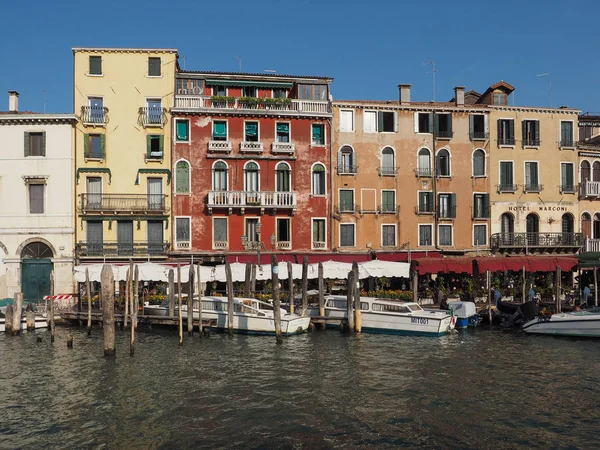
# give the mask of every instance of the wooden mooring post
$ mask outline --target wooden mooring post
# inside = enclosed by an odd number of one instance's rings
[[[23,296],[22,292],[16,292],[14,295],[13,311],[11,331],[11,334],[14,335],[20,334],[21,329],[22,309],[23,300]],[[52,333],[52,342],[54,339]],[[6,319],[5,321],[5,327],[6,325]]]
[[[133,315],[133,307],[132,303],[129,299],[130,292],[129,283],[130,278],[132,274],[129,268],[126,273],[125,290],[124,315],[123,322],[123,328],[127,328],[129,319],[129,312],[130,306]]]
[[[178,320],[179,342],[179,346],[183,346],[183,331],[182,308],[182,298],[181,275],[181,267],[179,263],[177,266],[177,275],[178,297]]]
[[[359,282],[360,284],[358,264],[356,261],[353,261],[352,266],[352,270],[354,274],[355,281],[354,290],[354,313],[355,317],[354,324],[356,332],[362,332],[362,323],[361,304]]]
[[[201,265],[200,260],[197,266],[197,279],[198,295],[199,299],[198,303],[199,325],[199,334],[201,338],[203,335],[203,325],[202,320],[203,322],[202,306],[203,308],[202,301],[202,297],[204,293],[201,284]]]
[[[138,311],[140,302],[139,297],[139,269],[137,265],[135,265],[134,272],[133,292],[134,306],[132,315],[131,319],[134,327],[137,328],[138,326]]]
[[[418,273],[416,269],[414,269],[412,273],[412,286],[413,302],[418,303],[419,303],[418,294]]]
[[[226,283],[226,287],[228,302],[228,306],[227,325],[229,336],[233,335],[233,324],[234,302],[233,285],[231,268],[228,260],[225,263]]]
[[[114,309],[114,277],[111,265],[105,264],[102,269],[101,276],[102,303],[103,315],[104,350],[104,356],[113,356],[116,354],[115,345],[115,332]]]
[[[488,318],[490,326],[492,325],[492,310],[491,301],[492,297],[491,286],[491,274],[490,270],[486,270],[486,283],[488,298]]]
[[[293,268],[292,263],[288,261],[287,263],[288,277],[288,286],[289,308],[289,313],[292,314],[294,313],[294,291],[293,272]]]
[[[249,297],[252,295],[251,292],[251,286],[252,268],[252,264],[249,262],[247,262],[245,267],[244,294],[245,297]]]
[[[560,266],[557,266],[556,271],[556,278],[555,282],[556,292],[556,312],[560,314],[562,307],[560,298],[561,294],[561,270]]]
[[[188,336],[193,336],[193,328],[194,292],[194,268],[193,263],[190,263],[189,269],[188,290],[187,315],[188,313],[187,320],[187,324]]]
[[[325,294],[324,271],[322,262],[318,262],[318,287],[319,295],[318,293],[319,309],[319,316],[324,318],[325,314],[325,301],[324,296]],[[323,330],[326,329],[326,322],[321,323],[321,327]]]
[[[29,308],[28,308],[25,313],[26,317],[26,326],[27,330],[34,330],[35,328],[35,313],[33,310],[29,310]]]
[[[354,291],[356,288],[356,284],[354,271],[351,270],[348,274],[347,285],[347,317],[348,331],[352,331],[355,329],[354,316],[353,305],[354,307]]]
[[[252,264],[251,267],[251,278],[250,280],[251,296],[254,297],[256,292],[256,265]]]
[[[526,301],[526,291],[527,293],[526,284],[526,271],[525,266],[522,266],[522,303],[525,303]]]
[[[131,311],[133,311],[136,306],[135,301],[135,296],[133,295],[132,288],[133,285],[132,280],[133,277],[130,275],[128,280],[129,290],[129,298],[126,299],[129,304],[130,302]],[[130,356],[134,356],[135,348],[135,331],[136,327],[133,321],[133,316],[132,321],[130,329]],[[136,268],[137,270],[137,265]]]
[[[12,333],[13,324],[14,310],[14,304],[10,304],[6,307],[5,312],[5,333]]]
[[[85,275],[86,291],[88,303],[87,326],[88,336],[92,335],[91,334],[92,320],[92,304],[91,291],[89,275],[89,270],[86,266]]]
[[[170,269],[168,273],[169,304],[169,316],[174,316],[175,306],[174,302],[175,296],[174,270]]]
[[[594,290],[594,302],[595,306],[598,306],[598,286],[597,273],[597,269],[595,266],[593,269]],[[586,306],[587,308],[587,304],[586,302]]]
[[[271,262],[272,278],[273,305],[274,311],[274,325],[276,338],[276,342],[280,344],[282,343],[281,330],[281,315],[280,300],[279,275],[278,277],[279,269],[278,262],[276,257],[273,253]]]
[[[308,284],[308,256],[305,255],[303,258],[302,269],[302,307],[301,316],[305,316],[307,314],[308,304],[307,290]]]
[[[53,343],[55,339],[55,328],[54,305],[54,295],[55,285],[54,272],[53,269],[50,273],[50,300],[49,298],[50,304],[50,321],[49,323],[50,327],[51,339],[51,343]],[[20,308],[19,310],[19,317],[20,315]]]

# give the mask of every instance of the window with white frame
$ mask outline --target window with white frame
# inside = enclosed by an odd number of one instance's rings
[[[473,242],[474,246],[487,246],[487,224],[477,224],[473,226]]]
[[[373,133],[377,132],[377,111],[363,111],[363,131],[366,133]]]
[[[354,110],[340,110],[340,132],[354,132]]]
[[[311,134],[312,136],[311,141],[313,146],[324,146],[325,144],[325,133],[324,124],[312,124],[311,129]]]
[[[213,121],[213,132],[212,139],[215,141],[227,141],[227,135],[228,137],[227,128],[227,122],[225,121]]]
[[[276,218],[276,240],[278,249],[284,249],[291,250],[291,224],[290,226],[291,220],[288,218]]]
[[[29,205],[29,214],[45,214],[45,184],[41,182],[29,182],[27,185],[28,189]]]
[[[574,183],[574,164],[569,162],[561,162],[561,184],[560,189],[562,193],[575,193],[576,191]]]
[[[354,190],[350,189],[339,189],[339,212],[354,212]]]
[[[381,157],[381,161],[380,176],[392,176],[396,175],[395,156],[394,150],[389,147],[385,147],[382,151]]]
[[[260,171],[259,167],[257,163],[251,161],[247,163],[244,169],[244,190],[248,192],[258,192],[260,189]]]
[[[433,113],[417,113],[416,116],[415,131],[418,133],[433,133]]]
[[[338,174],[355,174],[357,171],[357,167],[354,150],[350,146],[344,145],[338,153]]]
[[[191,232],[190,217],[175,217],[175,238],[177,247],[181,247],[190,248],[190,230]]]
[[[438,241],[440,246],[453,246],[452,231],[452,225],[438,225]]]
[[[245,122],[245,126],[244,141],[247,142],[259,142],[259,123],[254,121],[249,121]]]
[[[382,132],[397,132],[397,113],[393,111],[379,111],[377,115],[377,131]]]
[[[326,219],[312,219],[312,247],[316,249],[326,249]]]
[[[382,227],[382,247],[396,247],[396,224],[383,224]]]
[[[148,60],[148,76],[153,77],[160,77],[161,75],[161,58],[159,57],[149,57]]]
[[[498,119],[497,125],[498,137],[498,145],[505,146],[515,146],[514,123],[514,119]]]
[[[481,177],[485,176],[485,153],[482,149],[478,149],[473,152],[473,166],[472,168],[474,177]]]
[[[433,244],[432,236],[433,224],[419,224],[419,246],[432,246]]]
[[[447,177],[451,176],[450,159],[450,155],[447,149],[440,149],[437,154],[437,175],[443,177]]]
[[[276,192],[290,192],[291,176],[291,172],[289,164],[285,162],[281,162],[277,164],[275,172],[275,176]]]
[[[561,129],[560,144],[561,147],[574,147],[573,121],[561,121],[560,124]]]
[[[213,247],[216,249],[223,248],[227,248],[228,244],[228,222],[227,218],[219,218],[215,217],[213,220]]]
[[[525,190],[529,192],[541,192],[541,187],[539,183],[538,162],[536,161],[526,161],[525,164]]]
[[[396,213],[396,194],[395,190],[381,190],[381,202],[380,213]]]
[[[276,142],[281,143],[289,143],[290,141],[290,124],[287,122],[277,122],[276,125]]]
[[[190,138],[189,127],[189,120],[185,119],[175,119],[176,137],[176,142],[189,142]]]
[[[522,120],[522,142],[524,147],[531,146],[536,147],[540,145],[540,137],[539,120]]]
[[[325,168],[322,164],[318,163],[313,166],[312,171],[312,195],[317,195],[321,196],[326,195],[326,173]]]
[[[217,161],[213,164],[212,173],[212,185],[213,191],[228,191],[228,167],[226,163],[222,161]]]
[[[431,159],[431,155],[429,150],[425,148],[421,148],[418,153],[417,170],[417,175],[421,177],[432,177]]]
[[[347,224],[340,224],[340,247],[355,247],[355,223],[349,223]]]
[[[175,172],[175,193],[190,193],[190,167],[188,162],[183,160],[177,162]]]

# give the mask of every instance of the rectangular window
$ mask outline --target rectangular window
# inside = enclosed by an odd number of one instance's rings
[[[576,192],[574,184],[574,167],[573,163],[561,163],[561,193],[574,193]]]
[[[574,147],[573,126],[573,122],[567,121],[561,121],[561,130],[560,147]]]
[[[190,79],[178,78],[176,81],[176,93],[180,95],[198,95],[202,94],[203,90],[202,80],[194,79]]]
[[[288,93],[287,89],[283,88],[274,88],[273,91],[273,98],[279,98],[283,99],[287,98],[287,93]]]
[[[30,214],[44,214],[44,196],[45,184],[28,184],[29,196],[29,210]]]
[[[485,193],[477,193],[473,195],[473,218],[490,218],[489,199],[489,194]]]
[[[340,247],[355,247],[355,224],[340,224]]]
[[[161,58],[159,57],[149,57],[148,60],[148,76],[157,76],[157,77],[161,76]]]
[[[105,159],[105,134],[86,134],[84,137],[84,157],[87,159]]]
[[[147,223],[147,228],[148,250],[149,254],[156,255],[162,254],[164,251],[164,224],[162,220],[149,220]]]
[[[478,225],[474,225],[473,230],[473,240],[474,246],[487,246],[487,225],[483,224]]]
[[[281,122],[277,122],[276,125],[276,142],[283,143],[289,143],[290,141],[290,127],[289,123]]]
[[[227,122],[225,121],[213,121],[213,140],[218,141],[226,141],[227,139]]]
[[[396,247],[396,226],[393,224],[382,225],[382,246],[387,247]]]
[[[320,146],[324,146],[325,144],[325,140],[324,125],[322,124],[312,124],[312,145]]]
[[[438,218],[456,218],[456,194],[448,193],[438,194]]]
[[[433,133],[433,113],[418,113],[417,120],[417,133]]]
[[[525,190],[529,192],[541,192],[541,186],[539,185],[538,168],[538,162],[525,162]]]
[[[393,132],[397,131],[396,126],[396,113],[391,111],[378,111],[378,117],[377,124],[379,132]]]
[[[493,96],[493,104],[495,105],[502,106],[506,106],[507,104],[507,95],[503,93],[494,93]]]
[[[354,212],[354,191],[350,190],[340,189],[339,192],[339,212]]]
[[[516,186],[514,185],[513,172],[513,161],[500,161],[500,184],[499,189],[502,191],[513,192],[516,190]]]
[[[523,142],[523,146],[532,146],[536,147],[540,145],[539,122],[538,120],[522,120],[522,129],[523,137],[522,135]]]
[[[396,192],[393,190],[382,190],[382,196],[381,213],[396,213],[396,203],[395,196]]]
[[[245,226],[246,235],[248,242],[258,242],[259,238],[257,226],[259,222],[259,218],[248,218],[250,219],[246,219],[246,228]]]
[[[373,133],[377,132],[377,111],[363,111],[363,131],[367,133]]]
[[[354,132],[354,110],[340,110],[340,132]]]
[[[257,96],[257,88],[253,86],[244,86],[242,89],[242,96],[245,97],[249,97],[256,98]]]
[[[439,245],[442,246],[451,246],[453,245],[452,240],[452,225],[439,225],[438,228],[438,233]]]
[[[289,243],[291,242],[290,223],[290,219],[276,219],[276,239],[278,243]],[[279,248],[284,249],[291,249],[290,245],[284,246],[279,244]]]
[[[190,138],[189,129],[189,120],[176,119],[175,123],[176,127],[176,142],[189,142]]]
[[[228,239],[228,235],[227,218],[213,218],[213,229],[214,247],[220,248],[227,245]]]
[[[25,132],[24,136],[25,148],[25,152],[24,154],[26,157],[31,156],[46,156],[45,150],[46,144],[45,132]]]
[[[244,141],[247,142],[258,142],[259,140],[259,126],[258,122],[245,122],[245,126]]]
[[[146,112],[145,123],[151,125],[161,125],[163,122],[163,114],[162,103],[161,99],[146,99]]]
[[[487,139],[488,135],[488,131],[486,125],[486,116],[482,114],[472,114],[469,116],[470,120],[470,140],[482,140]]]
[[[87,256],[98,256],[103,254],[103,221],[86,221],[86,236]]]
[[[102,75],[102,57],[100,56],[89,56],[89,74],[92,75]]]
[[[452,123],[452,114],[435,114],[435,134],[437,138],[444,139],[448,139],[453,136]]]
[[[515,145],[514,128],[514,119],[498,119],[498,145],[503,146],[501,145],[510,146]]]
[[[147,157],[152,158],[163,158],[164,139],[164,135],[147,135]]]
[[[309,84],[298,84],[298,99],[305,100],[312,100],[323,101],[327,100],[327,85],[321,85],[317,84],[313,85]]]
[[[219,85],[217,85],[212,87],[212,95],[215,96],[226,96],[227,94],[227,89],[225,86]]]
[[[420,192],[419,191],[418,213],[433,213],[433,192],[429,191],[424,191]]]
[[[190,239],[190,218],[175,217],[176,239],[176,243],[185,243],[189,247]]]
[[[430,224],[420,224],[419,227],[419,246],[432,246],[432,225]]]
[[[312,219],[312,234],[313,248],[320,248],[324,249],[326,246],[326,223],[325,219]]]

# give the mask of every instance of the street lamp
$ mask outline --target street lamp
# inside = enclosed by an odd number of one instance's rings
[[[255,227],[257,239],[257,255],[258,265],[260,268],[261,264],[260,260],[261,242],[261,232],[262,224],[258,221]]]

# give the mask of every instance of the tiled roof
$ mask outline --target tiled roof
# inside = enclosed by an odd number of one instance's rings
[[[400,105],[399,100],[334,100],[332,104],[354,104],[377,105],[404,106],[431,107],[440,107],[449,108],[458,106],[453,102],[411,102],[407,105]],[[482,109],[487,108],[487,105],[464,105],[470,108],[473,107]]]
[[[253,77],[265,77],[288,78],[315,79],[320,79],[333,81],[333,78],[324,76],[314,76],[296,75],[292,75],[272,73],[261,73],[239,72],[205,71],[181,70],[177,73],[182,74],[188,73],[191,74],[220,75],[234,76]]]

